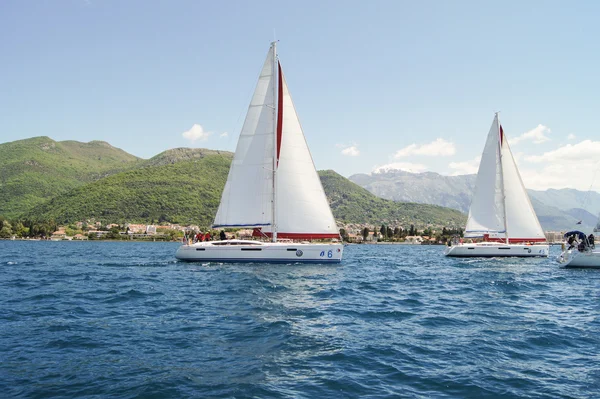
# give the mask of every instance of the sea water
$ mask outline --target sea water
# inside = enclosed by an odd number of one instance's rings
[[[65,242],[0,241],[0,398],[185,398],[189,397],[326,398],[406,397],[411,398],[600,398],[600,270],[564,270],[554,260],[559,248],[553,248],[551,258],[466,259],[444,258],[442,246],[347,245],[342,265],[209,264],[176,262],[174,255],[178,243]]]

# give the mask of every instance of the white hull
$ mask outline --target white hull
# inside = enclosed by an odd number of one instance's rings
[[[568,250],[563,252],[558,256],[557,261],[564,267],[591,268],[600,268],[600,251],[589,251],[581,252],[576,249]]]
[[[545,244],[526,245],[522,244],[479,243],[475,243],[473,244],[460,244],[447,247],[445,254],[446,256],[461,257],[547,257],[549,253],[549,245]]]
[[[343,251],[343,244],[284,243],[276,243],[240,240],[228,240],[226,241],[200,242],[193,244],[180,246],[175,255],[177,259],[184,261],[228,262],[295,263],[341,263]]]

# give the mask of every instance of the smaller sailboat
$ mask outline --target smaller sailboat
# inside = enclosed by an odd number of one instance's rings
[[[477,176],[464,235],[466,242],[456,242],[446,248],[445,255],[459,257],[503,257],[510,256],[523,257],[548,256],[549,246],[524,186],[499,119],[496,113],[485,144]]]
[[[313,263],[338,263],[342,260],[343,244],[339,241],[340,235],[304,136],[276,51],[276,42],[272,42],[245,119],[214,223],[213,228],[253,228],[256,235],[271,241],[239,240],[208,241],[181,245],[176,253],[176,258],[186,261],[241,262]]]
[[[567,268],[600,268],[600,249],[595,248],[595,239],[592,233],[588,237],[582,231],[571,231],[564,234],[565,242],[562,244],[563,250],[557,258],[558,263]],[[597,226],[594,230],[594,232],[598,232]]]

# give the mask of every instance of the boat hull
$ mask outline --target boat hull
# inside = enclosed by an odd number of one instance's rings
[[[247,241],[218,241],[214,242],[201,242],[189,245],[181,245],[175,255],[177,259],[184,261],[193,261],[231,263],[246,263],[250,262],[269,263],[340,263],[343,255],[343,244],[279,243],[267,243]]]
[[[455,257],[547,257],[549,253],[549,245],[545,244],[541,245],[508,244],[490,243],[476,243],[474,244],[460,244],[447,247],[445,254],[446,256]]]
[[[563,267],[568,268],[600,268],[600,251],[587,251],[581,252],[575,249],[571,250],[564,251],[558,256],[557,260]]]

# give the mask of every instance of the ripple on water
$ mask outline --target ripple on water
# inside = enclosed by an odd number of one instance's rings
[[[247,265],[179,263],[173,258],[177,243],[67,243],[0,241],[0,332],[0,392],[10,398],[197,397],[373,397],[450,398],[511,397],[548,398],[595,397],[600,390],[599,317],[600,271],[560,270],[551,259],[454,259],[441,257],[442,247],[349,245],[342,265]]]

